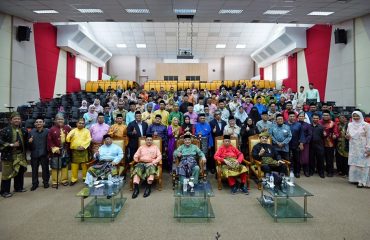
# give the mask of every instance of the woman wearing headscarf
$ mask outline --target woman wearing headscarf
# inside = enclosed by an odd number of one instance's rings
[[[169,170],[173,170],[173,153],[175,149],[176,145],[176,142],[180,134],[180,130],[181,128],[179,125],[179,119],[176,117],[175,116],[172,120],[171,124],[168,128],[168,159],[168,166]]]
[[[236,111],[234,116],[236,120],[237,125],[241,127],[244,123],[247,118],[248,118],[248,114],[247,114],[242,106],[240,106],[237,111]]]
[[[195,132],[194,126],[190,123],[190,117],[187,115],[185,115],[184,118],[184,122],[181,127],[180,131],[180,135],[184,135],[186,132],[190,132],[193,136]]]
[[[83,117],[85,121],[85,128],[89,129],[95,122],[96,124],[98,114],[95,110],[95,105],[93,104],[89,106],[89,111],[84,114]]]
[[[256,107],[252,107],[252,108],[248,116],[251,118],[252,118],[253,122],[256,123],[261,120],[261,117],[259,113],[257,108]]]
[[[301,111],[298,115],[298,124],[299,122],[301,124],[301,128],[303,132],[303,136],[302,140],[304,140],[302,143],[304,148],[300,147],[300,165],[302,166],[304,173],[305,176],[307,177],[311,176],[309,174],[309,149],[310,143],[312,136],[312,126],[305,121],[305,119],[306,115],[304,111]],[[298,169],[298,172],[300,172],[300,169]]]
[[[249,137],[254,135],[259,134],[258,128],[256,126],[252,118],[248,117],[246,120],[243,124],[241,128],[241,133],[240,131],[241,137],[241,149],[245,157],[247,157],[249,154]]]
[[[88,110],[87,101],[86,100],[82,100],[81,107],[78,109],[82,110],[86,110],[87,111]]]
[[[359,111],[354,111],[352,114],[352,122],[348,126],[346,138],[349,139],[349,148],[348,163],[350,167],[349,170],[349,182],[354,182],[358,183],[357,188],[370,187],[370,125],[364,121],[363,114]]]

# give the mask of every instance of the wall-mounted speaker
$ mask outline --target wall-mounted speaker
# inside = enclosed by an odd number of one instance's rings
[[[334,34],[335,40],[335,44],[339,44],[342,43],[347,44],[347,31],[344,29],[335,29]]]
[[[17,41],[21,42],[22,41],[30,41],[31,28],[27,26],[18,26],[17,29],[17,33],[16,38],[17,36]]]

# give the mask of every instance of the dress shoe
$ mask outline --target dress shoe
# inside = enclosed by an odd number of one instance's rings
[[[234,195],[236,194],[238,189],[237,188],[237,184],[235,184],[231,189],[231,194]]]
[[[305,177],[310,177],[310,174],[308,172],[304,172]]]
[[[6,192],[4,193],[2,193],[1,196],[5,198],[8,198],[13,196],[12,193]]]
[[[58,184],[52,184],[52,188],[57,188],[58,186]]]
[[[319,174],[320,178],[325,178],[325,176],[322,172],[322,174]]]
[[[72,186],[76,184],[78,182],[71,182],[70,181],[69,186]],[[64,185],[64,184],[63,183],[63,185]]]
[[[50,187],[51,186],[47,183],[45,183],[44,186],[45,189]]]
[[[134,184],[134,188],[132,196],[132,199],[138,198],[137,197],[139,194],[139,188],[138,184]]]
[[[300,178],[300,174],[298,173],[293,175],[295,175],[295,178]]]
[[[68,186],[70,184],[67,182],[65,182],[61,184],[64,186]]]
[[[328,173],[327,176],[328,177],[333,177],[333,174],[332,173]]]
[[[249,194],[248,190],[246,186],[242,186],[240,189],[240,191],[246,195],[250,195]]]
[[[16,192],[20,193],[27,192],[27,190],[23,188],[24,189],[14,190],[14,192]]]
[[[358,182],[357,188],[363,188],[365,186],[363,184],[359,183]]]
[[[146,188],[145,189],[143,196],[145,198],[149,196],[150,196],[151,192],[151,184],[148,184]]]
[[[211,174],[215,174],[216,172],[216,170],[214,169],[212,169],[210,170]]]
[[[37,185],[33,185],[30,190],[31,191],[33,191],[37,189],[39,187]]]

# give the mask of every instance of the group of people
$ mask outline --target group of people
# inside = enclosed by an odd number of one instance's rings
[[[335,161],[338,174],[349,177],[349,181],[357,183],[357,187],[370,187],[369,167],[370,163],[370,129],[360,111],[353,111],[350,123],[348,115],[340,115],[338,122],[329,106],[323,102],[320,111],[318,110],[319,94],[312,84],[306,92],[302,86],[295,94],[289,89],[259,89],[255,86],[248,88],[243,84],[229,88],[222,83],[219,89],[212,92],[205,89],[187,89],[183,91],[176,91],[172,87],[170,91],[141,90],[115,91],[111,89],[107,95],[107,105],[101,106],[98,98],[90,106],[84,99],[80,110],[87,110],[78,121],[76,128],[72,129],[66,122],[62,114],[56,114],[54,126],[49,129],[44,128],[44,122],[41,117],[35,120],[35,128],[28,132],[21,125],[22,121],[18,113],[12,113],[10,126],[0,130],[0,144],[2,167],[1,196],[10,198],[10,179],[14,178],[14,192],[24,192],[23,175],[27,168],[26,151],[31,150],[32,182],[31,192],[39,188],[38,169],[41,163],[44,189],[49,187],[49,164],[51,168],[52,188],[61,185],[73,185],[79,180],[78,171],[81,166],[83,180],[87,183],[92,179],[106,177],[107,169],[110,174],[119,174],[127,171],[128,163],[135,162],[131,175],[134,185],[133,198],[138,197],[140,181],[145,181],[144,197],[148,197],[160,162],[169,173],[175,172],[180,176],[180,180],[192,176],[197,184],[200,171],[207,171],[214,174],[216,170],[216,162],[220,162],[223,175],[227,177],[233,195],[239,190],[248,195],[248,190],[245,186],[248,170],[242,163],[243,159],[251,157],[262,162],[263,173],[274,171],[287,173],[286,165],[282,162],[289,161],[296,178],[300,177],[301,169],[307,178],[317,172],[321,178],[333,177]],[[261,142],[253,147],[249,157],[248,137],[259,134]],[[224,140],[223,145],[216,150],[215,139],[222,136]],[[153,143],[153,139],[158,137],[162,138],[162,150]],[[239,146],[234,147],[229,143],[232,138],[238,139]],[[177,148],[176,143],[182,135],[185,143]],[[200,139],[200,147],[191,143],[192,138]],[[145,145],[139,146],[139,137],[146,137]],[[69,163],[71,167],[71,179],[67,178]],[[179,164],[175,164],[175,159],[179,159]],[[121,142],[120,147],[113,143]],[[271,138],[271,145],[267,142]]]

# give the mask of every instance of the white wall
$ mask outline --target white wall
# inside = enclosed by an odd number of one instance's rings
[[[356,105],[367,112],[370,112],[369,96],[370,90],[370,14],[363,17],[355,19],[355,46],[356,76]]]
[[[53,97],[56,97],[58,93],[59,94],[64,94],[66,93],[66,89],[67,69],[66,67],[67,63],[67,52],[61,49],[59,53],[58,65],[57,68],[56,79],[55,84]]]
[[[12,77],[11,100],[11,104],[14,106],[18,106],[26,103],[27,101],[34,100],[39,101],[39,88],[37,70],[35,49],[34,38],[34,34],[31,33],[30,37],[30,41],[26,41],[18,42],[16,39],[16,30],[17,26],[30,26],[33,30],[33,23],[25,21],[21,19],[14,17],[13,20],[13,37],[12,41],[13,45],[12,58]]]
[[[11,16],[0,13],[0,53],[1,51],[0,58],[0,112],[8,111],[3,104],[10,105],[10,91],[11,65],[11,43],[12,39],[11,30],[12,30],[11,23]]]
[[[254,66],[253,61],[249,56],[225,56],[224,59],[224,79],[227,80],[252,79],[253,75],[253,70]]]
[[[109,70],[108,74],[111,75],[118,75],[117,79],[130,80],[132,81],[137,79],[136,78],[137,70],[137,66],[136,62],[137,60],[136,56],[114,56],[108,61],[109,66]]]
[[[205,59],[200,59],[200,63],[208,63],[208,81],[210,82],[216,80],[224,80],[224,70],[223,59],[221,58],[203,58]],[[214,72],[212,71],[215,70]]]
[[[158,58],[138,58],[138,67],[137,72],[138,70],[138,76],[148,76],[148,80],[157,80],[156,77],[156,65],[157,63],[161,63],[163,62],[162,59]],[[141,71],[145,68],[145,72]]]
[[[336,105],[341,106],[355,106],[355,79],[354,44],[354,35],[353,20],[349,20],[339,24],[333,25],[332,30],[329,58],[328,67],[326,87],[325,101],[336,101]],[[338,28],[347,30],[347,44],[335,44],[334,30]]]

